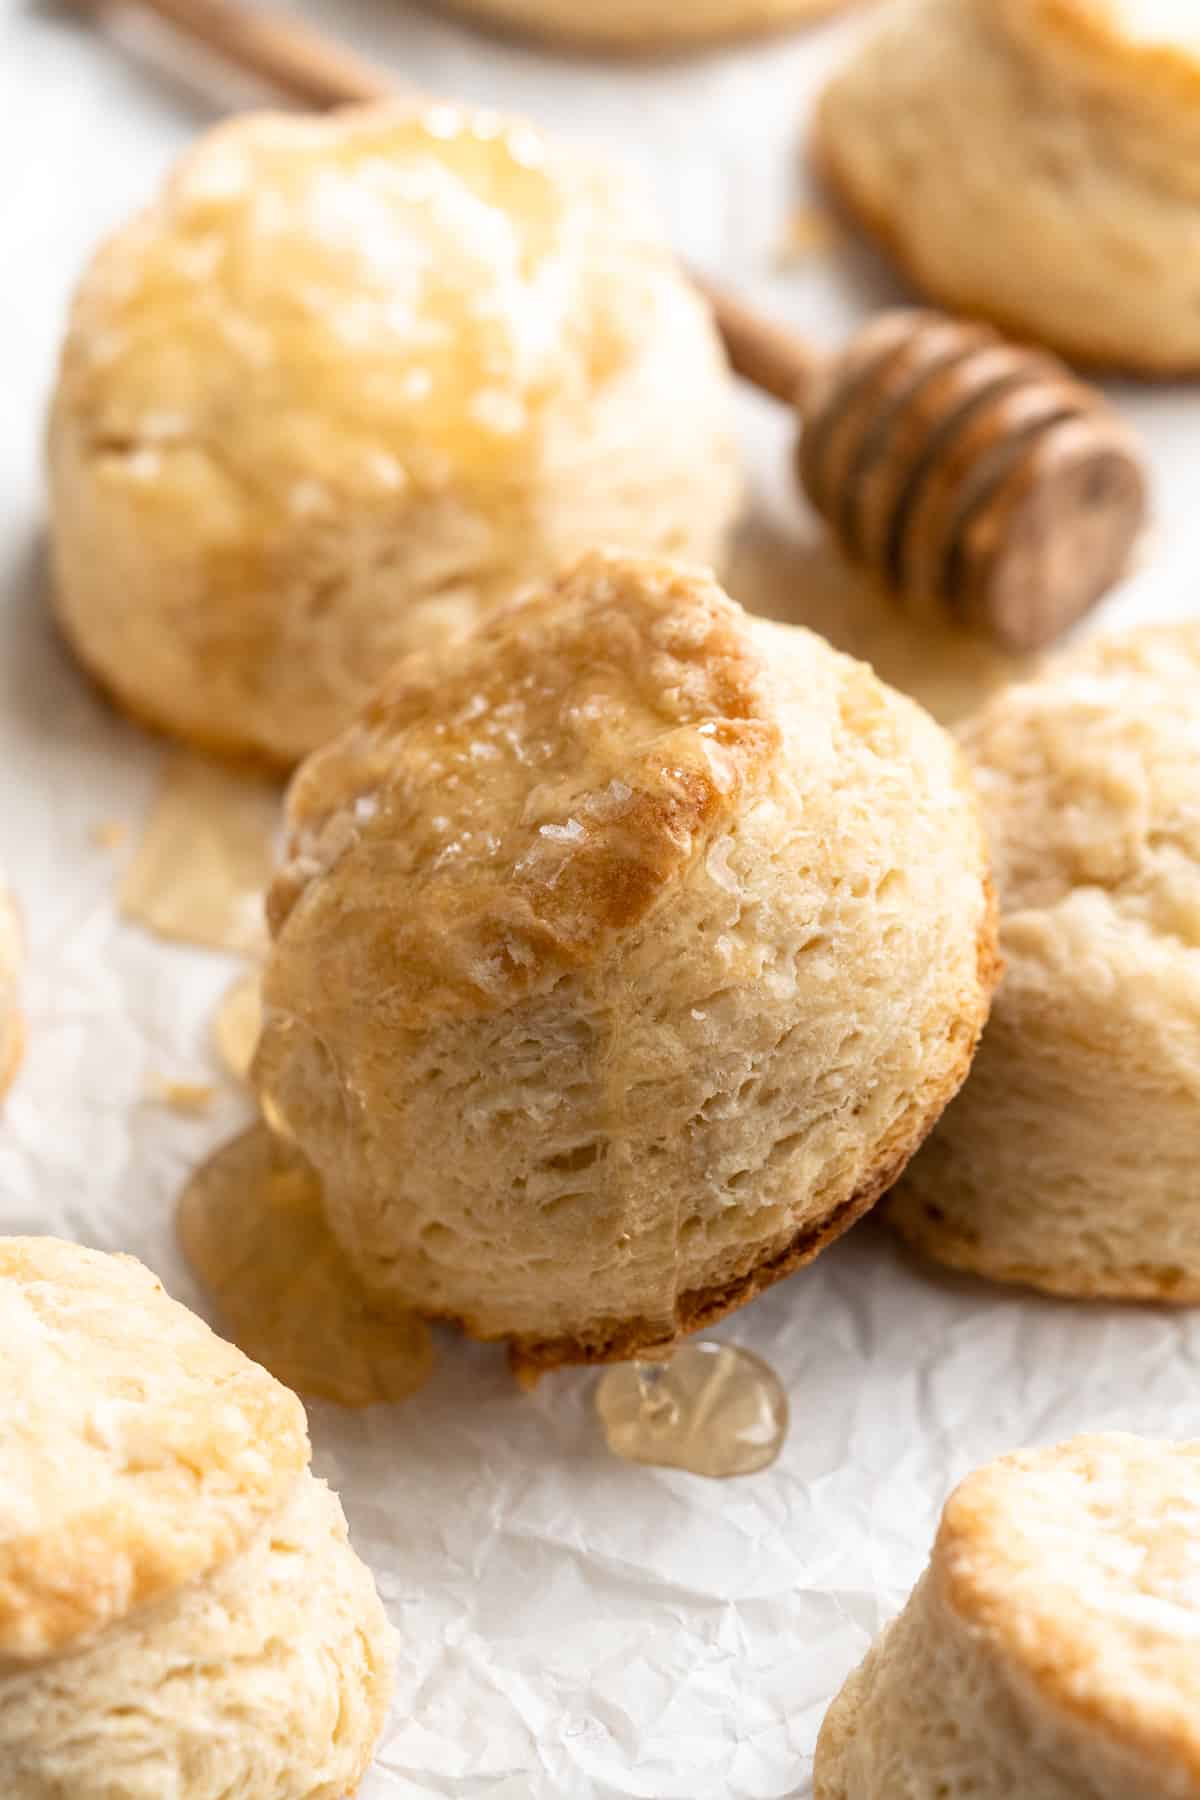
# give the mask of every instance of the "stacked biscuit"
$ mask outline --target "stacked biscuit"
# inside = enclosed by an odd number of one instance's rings
[[[0,1239],[0,1432],[4,1477],[0,1495],[0,1762],[8,1800],[160,1800],[168,1794],[199,1800],[339,1800],[357,1787],[382,1726],[391,1686],[392,1637],[370,1575],[350,1549],[339,1501],[310,1471],[304,1412],[296,1398],[170,1298],[142,1265],[47,1238]]]

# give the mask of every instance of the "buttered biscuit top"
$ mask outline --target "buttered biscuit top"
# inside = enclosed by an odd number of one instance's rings
[[[321,1173],[331,1224],[368,1285],[487,1337],[509,1337],[525,1363],[626,1355],[718,1315],[805,1260],[864,1211],[895,1176],[965,1073],[995,978],[985,852],[973,796],[950,741],[920,710],[810,633],[751,620],[706,576],[677,565],[596,553],[549,588],[483,622],[461,643],[402,664],[349,732],[307,763],[292,786],[288,853],[269,900],[274,945],[265,979],[265,1027],[255,1077],[271,1109]]]
[[[100,249],[76,292],[51,419],[50,452],[55,601],[80,658],[131,712],[180,737],[289,764],[342,727],[399,653],[443,638],[568,555],[604,540],[716,560],[738,500],[729,377],[705,307],[677,270],[641,197],[622,179],[550,143],[530,126],[489,113],[438,105],[363,109],[327,117],[251,116],[218,128],[181,162],[155,204]]]

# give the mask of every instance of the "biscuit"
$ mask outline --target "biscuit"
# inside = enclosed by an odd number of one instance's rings
[[[336,1800],[353,1790],[370,1760],[390,1695],[391,1636],[369,1573],[350,1550],[338,1500],[311,1475],[304,1412],[294,1396],[173,1300],[141,1264],[49,1238],[0,1238],[0,1437],[5,1449],[0,1508],[0,1757],[6,1800],[233,1800]]]
[[[597,552],[544,591],[485,620],[461,643],[401,664],[353,729],[303,766],[290,791],[287,858],[268,898],[274,941],[264,980],[265,1024],[253,1075],[262,1099],[322,1175],[331,1226],[367,1287],[486,1339],[509,1338],[520,1368],[624,1357],[716,1318],[808,1259],[879,1198],[965,1076],[996,976],[986,853],[974,798],[953,744],[920,709],[809,632],[749,618],[706,576],[678,565]]]
[[[674,0],[666,6],[653,0],[619,0],[607,6],[596,0],[449,0],[451,9],[467,17],[551,42],[604,52],[634,55],[660,53],[784,30],[800,22],[831,12],[846,0]]]
[[[99,250],[75,295],[49,426],[53,598],[65,633],[83,663],[133,715],[202,747],[290,765],[345,725],[399,655],[454,634],[475,616],[600,541],[718,561],[740,499],[731,378],[707,308],[680,272],[637,191],[519,122],[443,104],[242,118],[215,129],[183,160],[152,207]]]
[[[1200,752],[1195,699],[1200,672],[1200,624],[1149,627],[1095,643],[1052,664],[1041,677],[1000,694],[961,730],[962,741],[975,774],[995,857],[1005,975],[970,1080],[889,1202],[886,1217],[915,1246],[954,1267],[1071,1295],[1195,1302],[1200,1300],[1200,1209],[1195,1180],[1200,1151],[1200,825],[1195,799]]]
[[[1187,7],[1147,9],[1141,0],[902,0],[821,98],[816,131],[816,155],[852,211],[889,248],[920,290],[951,310],[977,315],[1080,361],[1158,376],[1200,370],[1200,244],[1194,226],[1200,195],[1200,37]]]
[[[815,1800],[1048,1800],[1192,1800],[1200,1794],[1200,1669],[1194,1652],[1200,1619],[1195,1573],[1200,1534],[1200,1443],[1170,1443],[1112,1434],[1077,1438],[1055,1448],[1005,1457],[970,1476],[948,1501],[927,1571],[900,1615],[845,1684],[825,1719],[815,1755]]]

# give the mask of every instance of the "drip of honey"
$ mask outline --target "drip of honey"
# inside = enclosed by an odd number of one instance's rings
[[[353,1408],[406,1399],[423,1385],[432,1372],[433,1350],[428,1328],[416,1315],[385,1309],[363,1288],[332,1237],[325,1219],[319,1177],[300,1153],[259,1122],[221,1148],[193,1174],[179,1201],[177,1222],[181,1244],[196,1274],[211,1290],[239,1347],[291,1388]]]
[[[280,815],[281,789],[255,774],[181,753],[171,759],[136,852],[122,880],[118,896],[121,913],[164,938],[251,955],[266,947],[263,894],[273,872],[273,841]]]
[[[256,967],[240,975],[225,992],[214,1015],[211,1028],[213,1045],[221,1062],[236,1079],[243,1082],[247,1079],[261,1032],[262,1016],[261,972]]]
[[[685,1340],[666,1361],[619,1363],[604,1373],[596,1389],[596,1405],[610,1449],[623,1460],[679,1469],[708,1478],[726,1478],[760,1472],[776,1460],[788,1433],[788,1401],[779,1379],[763,1359],[735,1345],[701,1340]]]

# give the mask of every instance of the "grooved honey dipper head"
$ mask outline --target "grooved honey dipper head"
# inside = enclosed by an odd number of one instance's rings
[[[919,309],[882,313],[824,366],[801,403],[803,428],[797,463],[805,490],[849,556],[876,574],[913,610],[946,609],[965,623],[984,627],[1009,647],[1025,651],[1045,645],[1085,613],[1120,576],[1146,517],[1146,486],[1136,443],[1102,394],[1079,382],[1053,357],[1006,342],[988,328]]]

